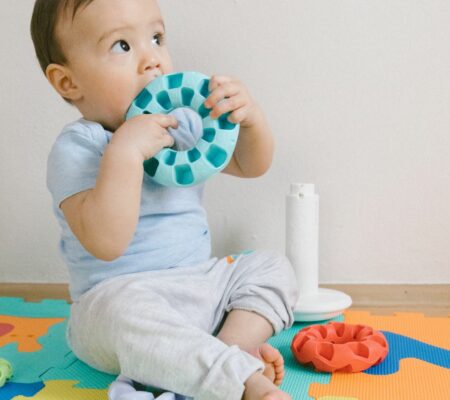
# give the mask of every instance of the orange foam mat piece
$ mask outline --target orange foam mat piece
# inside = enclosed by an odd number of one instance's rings
[[[372,315],[368,312],[364,311],[355,311],[346,311],[344,314],[344,322],[351,324],[366,324],[374,329],[392,332],[406,336],[429,344],[435,346],[450,350],[450,317],[425,317],[422,313],[398,312],[391,316],[379,315]],[[450,394],[447,398],[450,399]]]
[[[333,373],[329,384],[311,383],[308,394],[314,399],[321,399],[324,397],[353,397],[359,400],[449,400],[450,396],[450,370],[415,359],[404,359],[400,361],[400,369],[397,373],[389,375],[373,375],[362,373]]]
[[[19,352],[34,352],[42,349],[42,345],[37,340],[41,337],[46,335],[50,327],[65,320],[64,318],[31,318],[0,315],[0,323],[9,324],[15,326],[12,330],[6,334],[0,337],[0,348],[8,344],[17,342],[18,346],[17,348]]]
[[[359,400],[353,397],[346,397],[328,396],[324,396],[326,397],[322,397],[318,400]]]
[[[53,381],[46,381],[44,388],[31,398],[19,395],[13,398],[13,400],[89,400],[107,400],[107,390],[103,389],[86,389],[73,387],[79,382],[70,380],[64,381],[55,380]]]

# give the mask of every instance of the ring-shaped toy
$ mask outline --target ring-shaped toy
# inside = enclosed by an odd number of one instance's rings
[[[315,325],[309,326],[299,331],[294,337],[291,344],[291,350],[296,360],[302,364],[312,364],[317,371],[330,372],[360,372],[380,363],[384,360],[388,353],[388,343],[385,337],[382,333],[364,325],[353,325],[337,322],[331,322],[326,325]]]
[[[144,162],[144,170],[157,182],[163,185],[185,187],[196,185],[224,169],[229,162],[235,148],[239,132],[239,124],[233,124],[227,120],[229,113],[224,114],[217,119],[212,119],[210,115],[211,109],[207,109],[203,103],[209,95],[209,76],[196,72],[188,71],[160,76],[149,83],[133,101],[126,115],[126,119],[143,114],[167,114],[177,108],[187,107],[198,113],[202,120],[203,130],[202,136],[193,148],[182,151],[177,151],[171,148],[164,148],[153,157]]]

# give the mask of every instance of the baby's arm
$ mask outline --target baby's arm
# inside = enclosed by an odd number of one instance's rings
[[[114,134],[110,142],[106,147],[100,165],[95,187],[72,196],[63,201],[60,206],[71,229],[74,234],[87,251],[97,258],[107,261],[114,260],[124,253],[134,234],[138,222],[143,174],[143,161],[153,156],[164,147],[173,145],[173,139],[167,132],[168,127],[177,128],[177,120],[170,116],[154,114],[135,117],[125,122]]]
[[[265,173],[271,165],[272,161],[274,146],[273,138],[271,130],[260,107],[251,97],[245,86],[239,80],[224,76],[215,76],[211,78],[209,89],[212,92],[205,102],[205,106],[211,109],[210,117],[217,118],[223,114],[230,113],[228,120],[234,123],[240,123],[240,133],[232,159],[223,172],[233,175],[243,177],[256,177]]]
[[[264,115],[256,104],[256,109],[254,112],[254,122],[248,126],[241,124],[239,136],[233,156],[229,163],[223,172],[236,176],[249,178],[261,176],[268,170],[272,162],[274,145],[272,134]]]

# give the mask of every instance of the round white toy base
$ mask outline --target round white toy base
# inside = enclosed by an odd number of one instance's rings
[[[318,288],[316,292],[300,296],[294,309],[294,319],[299,322],[303,321],[307,322],[312,321],[320,321],[330,319],[343,313],[343,311],[351,306],[352,300],[350,296],[342,292],[330,289],[322,288]]]

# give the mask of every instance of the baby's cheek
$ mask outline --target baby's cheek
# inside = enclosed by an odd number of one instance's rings
[[[116,87],[113,93],[111,93],[110,100],[111,106],[114,111],[124,117],[126,113],[131,104],[134,99],[134,94],[126,87]]]

